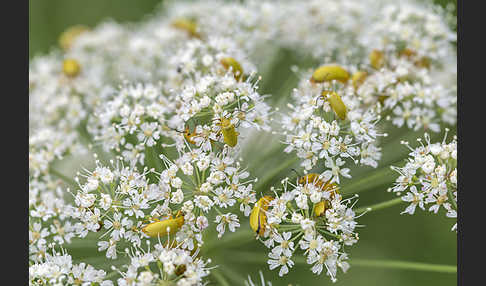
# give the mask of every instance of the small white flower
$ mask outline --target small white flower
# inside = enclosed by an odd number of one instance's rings
[[[196,196],[195,197],[194,201],[196,206],[200,208],[205,212],[207,212],[211,209],[214,204],[214,202],[207,196],[198,196],[200,195]]]
[[[187,201],[185,202],[184,202],[182,207],[181,209],[184,213],[188,213],[192,212],[193,208],[194,210],[194,205],[192,201]]]
[[[291,220],[293,223],[300,224],[303,219],[304,219],[303,215],[295,212],[293,213],[292,214]]]
[[[208,182],[204,182],[206,183],[201,184],[200,189],[200,191],[204,193],[208,193],[212,191],[212,184]]]
[[[181,189],[177,189],[176,191],[171,193],[171,198],[170,202],[174,204],[179,204],[183,202],[184,198],[184,194],[182,190]]]
[[[234,214],[228,213],[228,214],[216,216],[215,222],[218,223],[216,229],[218,232],[218,238],[223,237],[221,236],[225,233],[226,225],[228,225],[228,227],[231,232],[235,232],[236,228],[241,226],[240,225],[238,219],[238,217]]]
[[[158,124],[154,122],[150,123],[145,122],[140,126],[141,130],[138,134],[137,136],[138,140],[142,141],[145,144],[150,147],[154,146],[156,142],[160,137],[160,131],[157,129],[159,128]]]
[[[213,57],[211,55],[207,54],[202,57],[202,61],[203,65],[208,66],[210,66],[213,62]]]
[[[280,255],[273,251],[268,254],[269,260],[268,258],[269,269],[272,270],[278,267],[281,267],[279,272],[279,276],[281,277],[289,272],[289,268],[293,267],[294,262],[288,257],[284,255]]]
[[[424,209],[424,203],[423,198],[424,200],[424,196],[423,194],[418,192],[416,187],[412,186],[409,191],[406,195],[402,197],[402,200],[407,202],[411,202],[411,203],[401,214],[405,213],[414,214],[416,206],[418,205],[421,209]]]
[[[116,241],[112,239],[108,240],[110,241],[100,241],[96,244],[99,246],[98,251],[102,251],[106,249],[107,250],[106,255],[107,258],[115,259],[117,258],[116,247]]]
[[[87,192],[92,191],[97,189],[99,185],[99,183],[98,179],[90,177],[87,182],[84,186],[83,190]]]
[[[83,193],[81,192],[77,194],[75,200],[77,205],[82,206],[80,207],[88,208],[95,204],[96,198],[97,197],[93,194]]]
[[[308,197],[304,194],[299,194],[295,199],[296,203],[299,208],[304,210],[307,209],[308,209],[307,198]]]
[[[196,220],[196,224],[201,231],[207,228],[209,225],[208,219],[204,216],[199,216]]]
[[[285,232],[281,235],[277,233],[274,238],[275,242],[279,243],[281,244],[277,246],[271,251],[275,253],[275,254],[282,255],[282,254],[288,257],[291,257],[294,250],[294,243],[293,241],[289,241],[291,237],[291,233],[289,232]]]
[[[105,210],[108,210],[111,206],[112,200],[110,195],[106,194],[101,194],[100,203],[100,207]]]
[[[430,174],[435,168],[435,162],[434,158],[430,155],[427,155],[424,160],[424,162],[421,168],[426,174]]]
[[[178,189],[182,187],[182,180],[178,177],[174,177],[173,179],[172,177],[170,184],[171,182],[171,186]]]

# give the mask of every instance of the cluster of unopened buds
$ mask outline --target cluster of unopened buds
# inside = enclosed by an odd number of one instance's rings
[[[313,273],[327,275],[334,283],[340,269],[345,273],[350,266],[345,248],[358,242],[357,219],[363,212],[353,211],[358,195],[341,193],[343,178],[350,180],[353,168],[377,168],[383,156],[381,140],[403,125],[407,131],[428,130],[437,133],[446,125],[454,125],[456,118],[455,70],[450,70],[455,51],[448,46],[455,38],[439,12],[411,2],[399,6],[378,1],[249,1],[245,4],[215,0],[164,4],[162,12],[139,24],[127,26],[108,21],[95,28],[74,26],[60,36],[60,49],[33,59],[29,71],[29,277],[31,285],[207,285],[211,260],[200,257],[213,229],[218,239],[231,232],[248,230],[269,249],[267,260],[270,270],[277,269],[280,276],[287,274],[294,265],[295,255],[303,256]],[[449,143],[431,143],[427,134],[424,143],[411,151],[409,160],[404,167],[393,167],[400,175],[391,189],[411,204],[403,212],[413,214],[416,206],[436,213],[443,207],[448,217],[457,217],[457,172],[456,137]],[[289,94],[263,95],[259,84],[269,78],[284,86],[277,70],[265,71],[278,51],[287,51],[312,62],[311,69],[294,69],[299,81]],[[270,187],[266,159],[276,153],[262,154],[251,145],[261,136],[272,151],[280,147],[299,164],[302,174],[292,178],[292,168],[273,166],[285,177],[278,186]],[[85,263],[74,264],[69,246],[80,241],[93,246],[112,267],[109,274]],[[296,17],[302,21],[297,25],[288,19]],[[265,172],[252,171],[261,165]]]

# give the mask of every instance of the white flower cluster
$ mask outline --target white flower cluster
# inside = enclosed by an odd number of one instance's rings
[[[114,23],[106,23],[92,30],[76,27],[63,36],[69,40],[62,53],[54,52],[47,56],[34,59],[30,71],[30,111],[33,115],[30,127],[30,254],[33,262],[43,258],[48,242],[69,243],[74,236],[84,238],[91,232],[100,233],[98,245],[100,251],[106,250],[106,257],[114,259],[118,258],[120,244],[138,246],[149,236],[165,236],[165,224],[171,225],[181,249],[194,250],[203,244],[201,232],[209,226],[208,213],[215,208],[218,212],[215,221],[220,237],[228,230],[234,232],[239,225],[238,215],[220,210],[239,204],[242,212],[248,216],[255,198],[248,172],[241,168],[238,151],[246,129],[269,130],[269,107],[256,91],[255,68],[231,40],[215,36],[205,40],[199,39],[171,19],[162,23],[149,21],[134,30]],[[77,176],[74,182],[53,168],[53,164],[69,155],[84,155],[91,145],[102,146],[108,156],[116,155],[116,159],[109,167],[96,160],[96,168],[91,171],[85,170],[82,181]],[[75,188],[73,203],[64,200],[68,183]],[[172,221],[184,221],[172,226]]]
[[[386,119],[391,120],[393,125],[400,127],[405,126],[410,129],[417,130],[421,129],[439,132],[441,123],[452,125],[456,123],[456,85],[444,84],[437,80],[437,71],[432,68],[429,58],[419,56],[415,50],[403,47],[399,50],[395,47],[390,51],[373,50],[370,55],[371,64],[367,67],[362,67],[359,71],[362,75],[360,79],[356,74],[356,96],[359,96],[366,105],[375,105],[380,103],[376,108],[377,112],[381,113]]]
[[[29,266],[29,285],[87,285],[113,286],[113,282],[109,280],[104,280],[106,275],[105,270],[96,270],[93,266],[83,263],[77,264],[73,264],[72,257],[63,250],[60,252],[55,252],[53,247],[52,254],[46,252],[43,259]]]
[[[241,212],[248,216],[251,209],[250,204],[256,201],[250,180],[245,180],[250,174],[240,168],[240,164],[224,152],[217,156],[213,154],[203,155],[199,152],[183,153],[176,163],[161,155],[166,169],[160,173],[152,169],[139,173],[136,169],[123,165],[123,161],[119,161],[111,168],[102,165],[98,162],[95,170],[84,175],[85,179],[75,194],[75,206],[70,208],[69,213],[75,220],[74,228],[77,235],[84,237],[90,232],[102,232],[98,245],[100,251],[106,250],[106,258],[116,259],[119,252],[117,246],[123,240],[139,247],[142,240],[155,236],[166,237],[165,229],[159,229],[153,233],[149,228],[160,224],[162,228],[171,227],[176,239],[182,249],[194,250],[203,244],[202,233],[209,225],[208,213],[215,209],[220,215],[216,216],[217,230],[220,237],[224,234],[227,226],[232,233],[240,226],[238,216],[230,212],[223,214],[223,210],[239,203]],[[171,225],[180,217],[180,224]]]
[[[135,84],[127,83],[106,99],[106,103],[95,110],[96,116],[90,117],[87,126],[88,132],[108,150],[115,150],[129,157],[133,164],[138,161],[143,165],[144,150],[160,147],[168,147],[172,144],[181,152],[190,150],[189,143],[196,149],[206,153],[225,144],[234,147],[240,138],[237,127],[269,130],[269,106],[263,102],[263,97],[256,92],[257,86],[249,81],[242,81],[243,73],[251,64],[242,60],[238,61],[229,55],[231,49],[226,47],[231,43],[222,39],[215,39],[206,44],[198,40],[191,40],[174,58],[169,68],[174,72],[166,84],[139,83]],[[226,60],[230,71],[225,68]]]
[[[148,286],[152,285],[199,286],[206,285],[202,279],[209,275],[209,269],[206,265],[210,263],[211,259],[205,260],[200,258],[197,251],[191,251],[180,249],[178,244],[172,243],[163,244],[159,242],[152,248],[148,246],[146,251],[141,248],[136,248],[131,252],[127,249],[128,256],[130,257],[130,262],[126,267],[126,271],[121,271],[115,267],[111,267],[123,276],[117,280],[117,285],[124,286]]]
[[[456,34],[449,27],[445,19],[446,14],[435,7],[421,7],[413,3],[400,3],[400,5],[386,4],[381,10],[376,21],[361,34],[359,41],[367,48],[368,60],[363,62],[361,69],[365,74],[359,82],[359,87],[356,92],[367,103],[381,102],[380,110],[387,119],[392,120],[392,124],[398,127],[405,125],[410,129],[417,130],[421,128],[435,132],[439,132],[441,123],[453,125],[456,121],[456,57],[452,43],[456,42]]]
[[[54,174],[51,164],[58,159],[62,158],[66,149],[68,148],[72,138],[61,138],[60,134],[46,127],[30,137],[29,144],[29,260],[37,263],[43,260],[50,243],[62,244],[71,242],[71,239],[75,236],[73,224],[69,220],[69,202],[64,198],[66,183],[64,182]]]
[[[333,61],[348,64],[363,64],[363,58],[367,56],[374,50],[389,52],[399,52],[405,49],[413,50],[416,59],[422,59],[436,69],[433,73],[445,83],[456,78],[456,52],[451,44],[456,41],[456,34],[449,26],[448,19],[450,15],[438,7],[425,3],[418,3],[414,1],[402,1],[398,3],[387,1],[368,1],[350,0],[346,1],[314,0],[304,2],[291,0],[281,1],[259,1],[255,0],[245,1],[245,4],[218,0],[187,4],[184,0],[162,6],[161,18],[189,19],[198,35],[203,38],[213,34],[231,38],[257,62],[263,60],[279,48],[290,50],[302,56],[310,56],[315,59],[329,58]],[[289,17],[299,19],[299,24],[288,21]],[[266,49],[268,53],[261,50]]]
[[[421,145],[415,149],[411,148],[407,142],[403,142],[411,151],[407,163],[402,167],[391,166],[392,168],[400,174],[391,190],[399,195],[403,193],[402,200],[411,204],[401,213],[415,214],[414,213],[417,206],[424,210],[427,204],[430,212],[438,213],[442,208],[446,212],[446,216],[452,218],[457,218],[457,141],[456,136],[451,142],[446,143],[447,132],[443,141],[438,143],[431,143],[428,134],[425,134],[425,144],[419,139]],[[457,222],[451,229],[457,231]]]
[[[172,1],[161,6],[162,11],[138,24],[123,25],[108,21],[94,28],[74,26],[60,37],[61,49],[33,59],[29,69],[29,253],[32,283],[69,284],[103,283],[104,274],[82,263],[73,266],[67,254],[47,254],[52,243],[66,247],[75,237],[86,238],[89,233],[96,237],[98,249],[110,259],[121,259],[120,254],[131,256],[131,263],[118,281],[119,285],[147,285],[171,281],[179,285],[201,285],[209,270],[195,254],[204,243],[203,232],[212,222],[219,237],[240,227],[241,212],[272,249],[269,262],[272,268],[280,267],[280,275],[287,274],[294,251],[301,248],[314,273],[325,271],[334,281],[339,267],[344,271],[349,267],[344,247],[357,241],[355,215],[336,188],[343,177],[351,178],[347,162],[376,168],[381,158],[380,136],[385,136],[381,118],[391,119],[393,125],[438,132],[444,124],[456,124],[455,50],[449,45],[456,40],[440,10],[411,1],[391,5],[385,1],[294,1],[248,1],[244,3],[218,0],[204,1]],[[404,175],[392,190],[409,193],[402,198],[413,202],[406,212],[413,213],[414,205],[435,204],[429,210],[437,212],[442,204],[450,216],[456,216],[455,140],[450,144],[428,145],[410,155],[415,159],[404,168],[395,168]],[[252,168],[265,159],[239,158],[248,146],[244,140],[261,130],[283,134],[287,152],[295,151],[305,172],[319,166],[321,174],[308,174],[293,184],[285,179],[268,202],[258,200],[246,164]],[[304,72],[292,95],[279,95],[278,103],[287,103],[288,110],[272,125],[272,110],[259,90],[259,83],[279,73],[270,69],[281,50],[322,66],[310,73]],[[85,169],[74,178],[68,174],[81,169],[79,161],[94,153],[96,158],[95,167]],[[154,251],[140,252],[140,244],[158,236],[159,244]],[[340,63],[336,75],[326,73],[330,63]],[[127,246],[137,249],[135,254],[120,251]],[[74,165],[77,169],[72,172],[62,172]],[[152,272],[152,264],[163,272]]]
[[[357,164],[368,165],[376,168],[381,157],[381,148],[376,145],[377,137],[387,135],[379,133],[376,125],[380,118],[373,110],[365,107],[359,97],[355,96],[353,86],[335,81],[318,83],[308,79],[312,77],[306,74],[292,94],[295,104],[288,104],[290,111],[282,116],[282,126],[286,137],[284,143],[288,145],[284,151],[289,152],[296,150],[297,156],[303,160],[301,164],[306,170],[311,170],[321,159],[329,170],[325,174],[324,180],[329,180],[340,183],[340,176],[351,178],[348,168],[340,168],[348,161],[352,161]]]
[[[294,263],[291,259],[297,250],[302,250],[303,255],[307,257],[306,262],[312,265],[311,271],[319,275],[325,268],[325,273],[330,276],[332,281],[336,281],[337,269],[341,268],[345,273],[349,267],[344,247],[352,245],[358,241],[358,234],[354,231],[357,225],[355,213],[348,205],[354,197],[344,200],[339,193],[337,185],[328,181],[324,183],[321,176],[317,174],[310,174],[300,178],[296,184],[291,183],[287,177],[282,182],[282,188],[272,188],[273,196],[264,196],[259,200],[263,200],[259,210],[258,223],[259,228],[257,233],[261,236],[261,240],[270,250],[268,262],[271,270],[280,267],[279,273],[280,277],[287,273]]]
[[[435,66],[443,66],[445,62],[456,60],[454,48],[450,43],[457,41],[457,34],[449,27],[447,12],[439,7],[424,3],[420,4],[412,1],[403,1],[399,3],[388,3],[385,0],[382,4],[378,13],[374,13],[373,17],[370,21],[372,24],[365,29],[358,35],[361,46],[368,47],[368,53],[375,49],[383,51],[398,53],[408,49],[414,53],[407,56],[413,56],[415,60],[423,60],[422,62],[416,61],[418,63]],[[447,68],[455,67],[455,65]]]
[[[252,0],[241,3],[218,0],[187,4],[187,2],[181,1],[163,6],[162,16],[189,19],[197,26],[197,33],[202,37],[215,34],[230,37],[246,50],[251,57],[260,58],[269,55],[261,48],[273,51],[277,48],[285,48],[295,51],[300,54],[317,58],[334,54],[343,60],[351,55],[360,51],[364,48],[358,45],[358,36],[370,23],[370,15],[374,15],[380,6],[378,1],[365,2],[356,0],[346,1],[313,0],[304,2],[298,1],[264,1]],[[300,19],[298,24],[288,21],[289,17]],[[255,53],[258,49],[261,53]]]

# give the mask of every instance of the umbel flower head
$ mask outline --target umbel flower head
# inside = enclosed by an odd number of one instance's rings
[[[125,272],[113,266],[112,268],[122,276],[117,281],[117,285],[171,285],[175,286],[198,285],[206,285],[205,277],[209,275],[211,268],[206,266],[212,261],[209,259],[205,260],[199,256],[198,251],[190,251],[179,248],[180,244],[173,242],[162,244],[160,241],[152,247],[148,242],[146,250],[140,247],[135,247],[132,249],[125,249],[130,259],[130,264],[127,264]]]
[[[95,111],[96,116],[89,119],[88,130],[107,150],[113,149],[122,153],[128,149],[141,154],[145,149],[174,146],[180,152],[193,148],[206,152],[217,151],[225,145],[235,147],[238,141],[240,131],[238,127],[269,130],[268,119],[269,107],[263,101],[263,97],[256,92],[257,82],[251,82],[252,76],[248,76],[244,82],[245,70],[250,70],[251,64],[242,60],[238,61],[233,57],[243,58],[237,50],[226,47],[232,43],[224,39],[215,39],[207,44],[193,39],[174,57],[168,68],[173,71],[166,84],[146,84],[140,83],[123,85],[120,90],[106,99],[107,103]],[[237,71],[225,64],[228,59],[244,67]]]
[[[357,164],[366,165],[377,167],[377,162],[381,157],[381,148],[376,145],[377,137],[386,135],[379,132],[376,125],[380,117],[374,110],[364,105],[360,97],[356,96],[350,76],[346,69],[338,65],[326,64],[316,69],[311,75],[305,74],[299,84],[298,88],[293,90],[292,98],[296,104],[288,104],[290,111],[282,116],[282,126],[284,130],[285,142],[288,146],[284,151],[289,152],[296,150],[297,156],[303,160],[301,164],[306,170],[310,170],[319,162],[333,171],[326,173],[327,179],[339,183],[341,176],[350,177],[347,168],[339,168],[347,161],[352,161]]]
[[[54,246],[50,244],[49,248],[42,260],[36,262],[29,266],[29,285],[92,285],[94,282],[101,286],[114,286],[113,282],[109,280],[105,280],[106,272],[103,270],[98,270],[86,263],[74,264],[71,256],[65,250],[61,248],[60,251],[56,251]],[[53,254],[49,253],[50,250]]]
[[[119,252],[118,245],[122,240],[137,246],[150,237],[159,237],[168,240],[168,236],[172,235],[182,249],[194,250],[203,244],[202,233],[210,224],[208,213],[215,209],[219,215],[216,217],[217,231],[221,237],[227,229],[232,232],[240,226],[238,216],[224,210],[237,204],[244,215],[249,216],[250,204],[255,201],[255,194],[251,184],[252,180],[248,180],[249,173],[241,169],[240,164],[225,153],[217,157],[206,156],[198,157],[199,154],[185,153],[174,163],[163,155],[161,160],[165,166],[165,170],[160,173],[152,169],[139,172],[132,167],[124,166],[123,161],[119,160],[110,167],[104,166],[98,162],[95,171],[86,171],[85,178],[74,195],[75,205],[70,210],[71,217],[77,221],[74,226],[76,233],[83,238],[90,232],[101,232],[98,244],[100,252],[106,250],[106,257],[116,259]]]
[[[258,239],[271,250],[268,255],[268,262],[270,269],[279,268],[279,277],[287,274],[294,265],[292,258],[297,253],[305,255],[307,264],[312,265],[311,271],[316,274],[320,274],[323,270],[335,283],[338,267],[345,273],[349,267],[344,246],[354,245],[358,240],[358,234],[354,231],[357,226],[356,216],[352,209],[354,196],[345,200],[339,193],[339,186],[330,180],[326,181],[318,174],[312,173],[301,177],[293,184],[288,177],[281,181],[281,187],[271,189],[272,194],[261,197],[255,205],[250,216],[250,225],[256,233]]]
[[[425,143],[418,139],[420,146],[413,148],[406,142],[401,142],[410,149],[409,158],[403,167],[392,166],[393,170],[397,171],[400,175],[397,179],[394,185],[390,190],[402,196],[402,200],[411,204],[401,213],[414,214],[417,206],[423,210],[428,206],[428,211],[435,213],[443,211],[447,217],[453,218],[457,218],[457,139],[454,135],[452,142],[446,143],[447,131],[442,142],[431,143],[428,133],[424,135]],[[457,231],[457,222],[451,229]]]

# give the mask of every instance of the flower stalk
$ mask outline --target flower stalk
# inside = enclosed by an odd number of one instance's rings
[[[405,202],[399,197],[388,201],[383,202],[368,206],[359,208],[355,210],[356,214],[360,214],[366,212],[371,212],[375,211],[380,210],[394,206]]]

